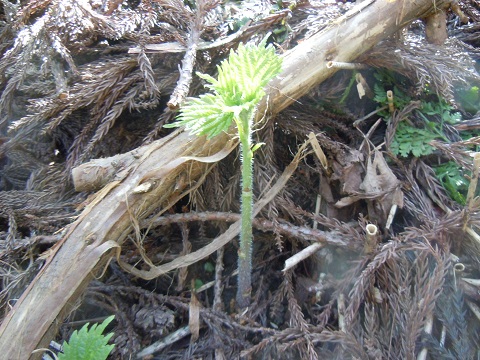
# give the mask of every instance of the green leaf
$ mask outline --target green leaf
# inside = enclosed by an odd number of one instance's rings
[[[215,80],[208,76],[202,75],[200,76],[212,84],[209,87],[222,97],[227,106],[232,106],[249,103],[254,107],[264,95],[263,89],[266,84],[281,71],[282,59],[276,55],[273,47],[262,44],[258,47],[254,46],[245,46],[241,43],[236,51],[231,50],[228,60],[224,60],[218,68],[218,80]]]
[[[424,156],[433,153],[434,149],[431,145],[427,144],[431,141],[439,137],[440,136],[431,130],[414,128],[405,122],[400,122],[397,127],[395,135],[390,147],[390,149],[395,155],[399,155],[403,157],[408,157],[410,153],[416,157]]]
[[[198,290],[201,286],[205,285],[204,284],[202,280],[197,278],[196,280],[195,278],[194,285],[195,290]]]
[[[168,128],[183,126],[193,134],[204,135],[210,138],[215,136],[229,128],[233,119],[245,118],[250,119],[255,110],[256,106],[265,94],[264,88],[269,81],[281,72],[282,59],[276,55],[273,46],[265,46],[265,40],[258,46],[245,46],[241,43],[236,51],[231,51],[229,57],[218,66],[218,78],[216,79],[207,74],[196,73],[209,84],[205,86],[212,91],[197,98],[189,99],[181,109],[180,115],[175,123],[164,125]]]
[[[265,145],[265,143],[261,142],[260,143],[256,143],[252,148],[252,150],[251,148],[252,153],[256,153],[254,152],[259,149],[262,145]]]
[[[205,134],[210,138],[215,136],[228,129],[233,119],[234,113],[223,103],[219,97],[213,94],[205,94],[197,98],[189,99],[183,108],[177,122],[165,125],[167,128],[183,126],[193,134],[203,135]]]
[[[453,106],[448,103],[442,99],[437,100],[439,101],[433,102],[422,102],[421,115],[440,116],[442,122],[446,122],[453,125],[459,122],[462,118],[461,114],[457,111],[452,111],[454,110]]]
[[[89,323],[85,324],[79,331],[75,330],[71,336],[68,342],[64,342],[63,347],[63,354],[58,355],[58,360],[105,360],[113,349],[114,345],[108,345],[108,342],[113,335],[113,332],[106,335],[102,334],[105,329],[114,318],[114,314],[104,320],[101,324],[95,324],[88,328]]]
[[[388,101],[387,100],[386,90],[382,87],[381,87],[379,83],[375,83],[374,86],[374,96],[373,100],[381,105],[386,105]]]
[[[462,168],[459,165],[452,161],[447,162],[447,163],[433,167],[433,168],[438,179],[447,192],[450,197],[461,205],[465,205],[466,201],[466,195],[468,191],[469,185],[470,182],[465,178]]]
[[[209,273],[211,273],[215,271],[215,265],[211,262],[206,262],[204,265],[204,270]]]
[[[411,151],[413,155],[413,156],[418,157],[422,156],[422,149],[421,149],[417,147],[413,147],[412,146]]]

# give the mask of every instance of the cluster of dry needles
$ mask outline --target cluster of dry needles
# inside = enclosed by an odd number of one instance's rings
[[[162,207],[147,214],[130,210],[129,228],[119,254],[86,289],[58,333],[58,342],[83,322],[116,314],[113,358],[198,359],[268,358],[275,359],[475,359],[479,357],[480,315],[480,200],[476,191],[480,165],[480,156],[475,152],[480,143],[480,117],[465,110],[455,96],[456,87],[472,88],[479,79],[473,63],[480,60],[480,9],[474,0],[463,0],[447,9],[449,39],[442,45],[429,44],[422,35],[424,24],[419,20],[362,54],[353,69],[341,69],[279,113],[262,108],[253,140],[265,143],[255,154],[252,297],[250,306],[240,313],[235,303],[237,254],[235,224],[239,223],[240,160],[234,143],[207,160],[200,177],[188,171],[175,174],[176,185]],[[159,0],[121,1],[34,0],[1,3],[0,22],[0,301],[3,319],[35,276],[76,217],[93,201],[86,197],[102,184],[88,184],[81,193],[73,188],[72,170],[89,160],[134,153],[135,149],[171,135],[163,126],[173,121],[184,99],[206,91],[194,71],[214,74],[217,64],[242,42],[259,42],[267,33],[281,55],[332,25],[341,14],[347,22],[362,11],[347,12],[355,5],[317,1],[281,2],[239,2]],[[429,143],[434,149],[430,155],[401,157],[390,150],[399,122],[420,123],[419,103],[425,97],[440,97],[460,111],[464,120],[456,124],[443,123],[440,115],[429,120],[440,125],[445,138]],[[401,80],[394,86],[413,99],[400,107],[378,109],[368,90],[380,69]],[[463,205],[453,200],[434,172],[435,166],[450,161],[462,168],[470,184]],[[123,155],[108,165],[115,175],[130,169]],[[149,178],[133,190],[139,194],[148,193],[157,183]],[[367,95],[359,99],[358,92],[348,89],[355,78]],[[193,187],[179,201],[185,183]],[[365,1],[363,13],[376,1]],[[381,112],[390,114],[387,122]]]

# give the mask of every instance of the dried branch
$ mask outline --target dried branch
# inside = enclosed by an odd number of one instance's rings
[[[178,108],[188,94],[191,82],[192,82],[192,74],[196,59],[196,54],[200,37],[203,31],[203,20],[206,14],[210,9],[210,5],[208,0],[200,0],[196,2],[196,6],[194,20],[190,27],[189,37],[187,43],[187,49],[184,57],[182,61],[182,65],[180,71],[180,76],[176,86],[167,104],[168,107],[173,110]]]
[[[285,222],[281,223],[276,223],[266,219],[256,218],[253,223],[254,227],[262,231],[272,231],[279,234],[299,239],[305,242],[311,241],[344,247],[356,247],[357,245],[345,241],[343,237],[338,236],[336,233],[313,229],[308,227],[297,226]],[[194,213],[186,213],[162,216],[147,220],[141,223],[141,228],[149,228],[166,225],[174,223],[183,223],[195,221],[208,221],[237,222],[240,218],[240,214],[230,213],[212,212]]]
[[[478,78],[475,72],[471,70],[473,64],[467,52],[458,45],[453,45],[443,48],[447,51],[437,52],[438,48],[434,45],[426,43],[423,39],[409,33],[404,42],[392,41],[384,42],[370,52],[362,61],[376,67],[384,67],[400,73],[416,82],[418,90],[423,91],[428,85],[443,99],[453,101],[453,90],[456,84],[462,83],[466,84],[469,80]]]

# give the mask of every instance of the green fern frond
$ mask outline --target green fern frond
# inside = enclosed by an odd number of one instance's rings
[[[236,52],[231,52],[228,62],[224,62],[221,66],[223,71],[219,75],[219,81],[222,85],[225,84],[230,93],[235,94],[236,101],[251,103],[256,105],[264,95],[263,89],[269,81],[281,71],[282,59],[275,55],[275,52],[272,46],[265,47],[264,42],[258,47],[240,45]],[[221,79],[221,75],[225,76],[225,79]],[[240,94],[240,98],[236,97]]]
[[[228,129],[233,119],[233,113],[226,111],[224,103],[220,101],[219,97],[213,94],[205,94],[197,98],[188,99],[181,112],[176,123],[167,125],[167,127],[185,126],[186,130],[193,134],[206,135],[209,139]]]
[[[63,347],[63,354],[58,355],[58,360],[105,360],[108,356],[114,347],[114,345],[108,345],[108,342],[113,335],[113,332],[106,335],[102,334],[105,329],[114,318],[114,314],[104,320],[101,324],[95,324],[88,328],[89,323],[85,324],[79,331],[74,331],[70,338],[69,342],[64,342]]]
[[[421,129],[413,127],[404,122],[400,122],[396,130],[395,136],[391,144],[390,149],[393,154],[402,156],[403,157],[408,157],[410,153],[414,156],[417,157],[423,156],[431,154],[435,149],[428,143],[431,141],[438,138],[439,135],[426,129]]]
[[[223,131],[227,131],[233,119],[239,119],[244,111],[246,115],[242,118],[251,118],[256,106],[265,94],[264,87],[269,81],[281,71],[282,59],[276,55],[273,46],[265,46],[265,40],[258,46],[246,46],[240,44],[236,52],[231,51],[228,59],[224,60],[218,67],[218,80],[207,74],[196,73],[209,84],[205,85],[213,92],[194,99],[189,99],[182,108],[176,123],[164,125],[168,128],[183,126],[193,134],[205,135],[209,138],[216,136]]]
[[[256,107],[265,94],[264,88],[271,79],[281,72],[282,59],[276,55],[272,46],[266,46],[266,37],[258,47],[240,45],[236,52],[231,51],[228,59],[223,61],[218,68],[218,80],[207,74],[197,74],[209,84],[205,86],[214,92],[202,95],[198,98],[188,100],[182,108],[177,122],[165,126],[170,127],[185,126],[191,133],[205,135],[209,138],[215,136],[229,128],[233,120],[236,124],[240,141],[242,169],[242,199],[241,203],[242,223],[239,254],[237,300],[239,308],[245,308],[250,302],[251,291],[252,253],[252,244],[253,198],[252,194],[253,182],[253,153],[261,144],[254,145],[252,141],[252,130]]]

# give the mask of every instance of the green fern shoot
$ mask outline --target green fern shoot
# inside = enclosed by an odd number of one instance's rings
[[[108,345],[108,342],[113,335],[113,333],[102,335],[105,329],[114,318],[114,314],[104,320],[101,324],[95,324],[88,328],[89,323],[85,324],[79,331],[74,331],[68,342],[64,342],[63,347],[63,353],[58,355],[58,360],[105,360],[108,356],[114,347],[114,345]]]
[[[253,152],[260,147],[261,143],[253,145],[252,138],[253,124],[257,105],[265,94],[264,87],[281,71],[282,59],[276,55],[273,46],[266,46],[266,38],[257,46],[245,46],[241,43],[236,52],[231,51],[228,59],[223,61],[218,67],[218,80],[207,74],[196,73],[200,77],[208,82],[207,87],[213,92],[201,95],[197,98],[189,99],[182,108],[177,122],[166,127],[174,127],[183,126],[193,134],[204,135],[211,138],[229,129],[233,121],[237,128],[240,141],[242,165],[242,197],[241,202],[242,224],[240,238],[238,288],[237,299],[239,307],[244,308],[249,305],[251,293],[252,247],[253,196],[252,192],[253,182]]]

